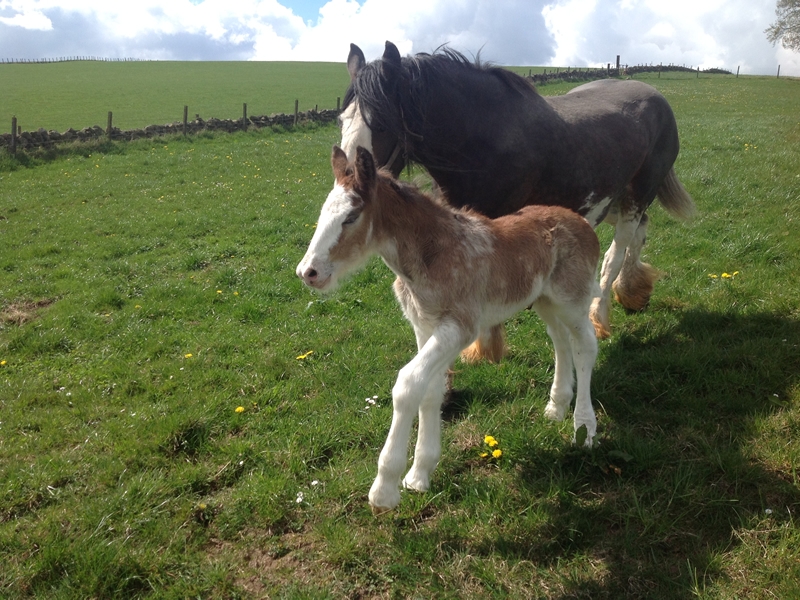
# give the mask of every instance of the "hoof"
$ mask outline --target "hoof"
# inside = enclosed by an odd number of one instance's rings
[[[550,400],[547,405],[544,412],[545,417],[552,421],[563,421],[566,415],[567,410],[567,406],[561,407],[552,400]]]
[[[430,483],[428,477],[422,477],[409,472],[403,480],[403,487],[414,492],[424,493],[430,490]]]
[[[606,324],[599,321],[593,313],[591,317],[592,324],[594,328],[597,339],[608,339],[611,335],[610,327]]]
[[[394,508],[381,507],[372,505],[370,506],[373,516],[378,517],[382,515],[392,511],[393,509]]]

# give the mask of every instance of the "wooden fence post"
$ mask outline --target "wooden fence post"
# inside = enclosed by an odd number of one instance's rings
[[[295,101],[294,120],[293,125],[296,126],[298,121],[299,105],[299,100],[296,99]]]
[[[737,66],[737,69],[736,78],[740,77],[739,76],[740,66]]]
[[[106,133],[109,139],[111,139],[112,135],[112,111],[109,111],[108,114],[107,126]]]
[[[183,132],[184,138],[187,134],[188,111],[188,105],[184,105],[183,118]]]
[[[697,78],[699,78],[700,72],[700,66],[698,66],[697,69]]]
[[[243,102],[243,128],[246,132],[248,128],[247,111],[247,104]]]
[[[777,76],[778,79],[780,76],[780,65],[778,65]]]
[[[11,152],[14,156],[16,153],[16,149],[17,127],[17,120],[16,116],[12,116],[11,145]]]

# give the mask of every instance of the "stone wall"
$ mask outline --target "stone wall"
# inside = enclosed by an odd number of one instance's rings
[[[18,149],[26,150],[51,146],[58,143],[81,142],[108,137],[113,140],[125,141],[169,135],[184,134],[184,125],[181,121],[163,125],[151,125],[141,129],[124,130],[114,127],[109,131],[97,125],[79,130],[69,129],[63,132],[41,129],[37,131],[24,131],[17,135],[16,145]],[[206,120],[197,115],[194,120],[186,122],[186,135],[209,131],[220,131],[229,133],[245,129],[245,124],[242,118],[236,119],[221,119],[213,118]],[[295,114],[274,114],[269,116],[252,116],[247,119],[247,128],[260,128],[277,126],[288,128],[295,125]],[[312,110],[297,113],[297,124],[312,122],[327,123],[337,120],[339,112],[335,110]],[[0,147],[10,148],[12,140],[11,133],[0,134]]]

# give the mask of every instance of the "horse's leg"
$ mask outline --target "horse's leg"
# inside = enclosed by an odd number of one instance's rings
[[[404,478],[402,483],[405,488],[421,492],[429,491],[430,483],[430,476],[438,463],[441,453],[441,407],[446,389],[447,374],[447,368],[444,373],[434,374],[426,391],[420,403],[418,414],[419,418],[418,435],[415,448],[413,464]]]
[[[627,249],[620,273],[613,285],[616,300],[628,309],[637,311],[642,310],[647,306],[655,284],[661,274],[649,264],[641,262],[640,257],[646,238],[648,216],[643,214],[633,238]]]
[[[467,348],[461,352],[461,359],[466,363],[474,363],[478,362],[482,359],[486,359],[490,363],[500,362],[506,353],[505,337],[503,324],[499,324],[487,330],[481,330],[477,339]]]
[[[600,296],[593,301],[590,313],[591,320],[598,338],[604,339],[610,336],[610,323],[609,319],[611,291],[613,283],[619,274],[624,261],[627,248],[635,236],[641,217],[641,213],[627,213],[620,216],[616,223],[614,238],[609,250],[605,253],[601,269],[600,284]]]
[[[591,399],[591,378],[598,351],[598,343],[591,321],[585,317],[585,313],[574,315],[569,312],[561,316],[562,320],[567,319],[567,326],[570,332],[573,360],[577,377],[577,389],[574,416],[574,429],[576,433],[581,426],[586,426],[587,435],[584,445],[591,448],[596,432],[596,418]]]
[[[435,393],[443,392],[442,379],[446,370],[463,347],[467,345],[474,334],[467,332],[452,322],[439,325],[432,333],[418,353],[408,364],[401,369],[393,389],[393,417],[388,436],[378,461],[378,473],[369,493],[369,501],[374,514],[380,514],[396,507],[400,501],[399,485],[402,473],[406,465],[408,445],[413,420],[418,411],[426,418],[420,425],[419,437],[424,434],[438,436],[438,426],[432,429],[427,421],[434,412],[432,405],[441,404],[442,396],[435,400]],[[422,439],[423,454],[417,468],[420,478],[423,472],[423,467],[432,469],[438,459],[439,448],[434,452],[429,451],[431,444]],[[418,334],[418,342],[425,337]],[[433,467],[429,464],[434,455]],[[440,418],[437,412],[436,419]],[[439,443],[437,438],[434,443]]]
[[[546,298],[542,298],[532,305],[537,313],[547,325],[547,331],[554,345],[555,363],[555,369],[554,380],[550,390],[550,397],[545,410],[545,415],[549,420],[561,421],[565,418],[574,394],[573,363],[573,358],[570,344],[569,331],[558,318],[552,302]]]

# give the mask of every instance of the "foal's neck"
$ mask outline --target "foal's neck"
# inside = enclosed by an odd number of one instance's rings
[[[379,208],[375,221],[374,235],[380,240],[379,253],[390,268],[400,277],[410,282],[425,276],[439,258],[467,235],[469,224],[475,217],[445,206],[411,185],[394,180],[387,176],[379,175],[375,201]]]

